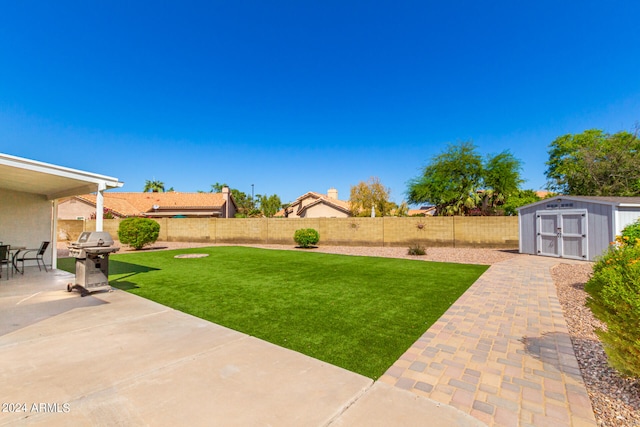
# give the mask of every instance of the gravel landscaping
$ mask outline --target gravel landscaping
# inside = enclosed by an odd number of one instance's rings
[[[426,255],[407,255],[408,247],[366,247],[344,246],[321,246],[311,249],[305,249],[297,248],[293,245],[257,245],[242,245],[260,248],[286,250],[310,251],[337,254],[386,257],[432,261],[489,265],[517,256],[529,256],[518,254],[517,250],[511,249],[456,248],[435,247],[426,249]],[[157,242],[141,250],[145,251],[219,246],[234,246],[230,244],[195,243],[185,242]],[[58,242],[58,257],[68,257],[67,242]],[[119,253],[134,251],[130,248],[121,246],[116,240],[113,245],[121,248]]]
[[[587,294],[584,290],[584,285],[589,279],[592,270],[591,263],[573,265],[563,264],[555,266],[552,270],[552,276],[556,285],[559,299],[562,306],[578,361],[591,401],[597,421],[599,426],[640,426],[640,380],[623,378],[612,368],[608,366],[607,358],[602,345],[594,330],[606,327],[603,323],[596,319],[585,305]]]

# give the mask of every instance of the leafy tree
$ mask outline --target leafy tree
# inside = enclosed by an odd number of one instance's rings
[[[218,182],[215,182],[217,183],[211,185],[211,189],[210,192],[215,193],[221,193],[223,188],[228,186],[226,183],[222,184]]]
[[[257,195],[256,197],[258,200],[260,205],[260,209],[262,213],[265,217],[273,217],[273,215],[281,209],[282,203],[280,198],[275,194],[270,196],[262,195]]]
[[[245,193],[233,188],[230,188],[230,192],[232,195],[237,207],[236,217],[246,217],[259,215],[260,211],[256,207],[255,201],[249,196]],[[210,192],[220,193],[224,187],[229,187],[226,183],[222,184],[218,182],[211,185],[211,188]]]
[[[470,142],[462,142],[454,145],[450,144],[446,151],[432,158],[430,164],[425,167],[422,175],[409,181],[408,198],[409,202],[413,204],[429,203],[435,206],[437,215],[452,215],[469,213],[472,209],[476,208],[480,200],[477,190],[481,187],[483,170],[482,159],[477,153],[475,145]]]
[[[394,206],[389,201],[390,189],[384,186],[377,177],[372,177],[366,182],[362,181],[355,186],[351,186],[350,193],[350,207],[351,211],[354,216],[370,216],[373,205],[376,216],[386,216]]]
[[[541,200],[534,190],[518,190],[516,193],[511,195],[501,207],[504,211],[504,215],[514,216],[518,213],[516,208]]]
[[[164,192],[165,190],[164,183],[160,181],[156,180],[146,180],[145,185],[143,192]]]
[[[395,216],[404,217],[408,216],[408,212],[409,208],[407,203],[406,201],[402,201],[400,205],[394,208],[395,209],[394,214],[395,212]]]
[[[496,212],[498,208],[505,204],[510,196],[516,194],[523,181],[520,176],[521,162],[508,151],[504,151],[494,156],[488,156],[484,162],[476,150],[476,146],[470,142],[462,142],[455,144],[450,144],[444,152],[434,157],[424,170],[422,175],[409,181],[408,196],[409,202],[413,204],[429,203],[436,207],[436,215],[462,215],[474,213],[491,214]]]
[[[488,158],[485,164],[483,172],[483,185],[484,189],[483,198],[483,212],[493,211],[498,207],[505,204],[507,200],[510,196],[518,193],[520,185],[525,181],[520,178],[521,161],[517,159],[508,151],[503,151],[497,155]]]
[[[640,196],[640,139],[637,134],[632,134],[624,131],[611,135],[597,129],[591,129],[578,134],[568,134],[557,138],[550,144],[546,175],[548,179],[547,187],[551,190],[570,195],[619,196]]]

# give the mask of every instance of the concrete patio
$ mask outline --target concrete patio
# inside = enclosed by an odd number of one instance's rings
[[[381,425],[480,426],[484,423],[457,409],[382,382],[378,382],[323,362],[177,311],[119,290],[82,297],[77,292],[67,293],[66,286],[74,276],[62,271],[39,272],[37,268],[28,268],[25,273],[0,282],[0,377],[2,381],[0,400],[4,405],[0,414],[0,425],[151,425],[155,426],[206,425],[348,426]]]

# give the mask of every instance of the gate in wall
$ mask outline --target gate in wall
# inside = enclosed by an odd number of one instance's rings
[[[565,210],[561,211],[536,211],[537,243],[537,251],[539,255],[577,259],[587,259],[587,210]]]

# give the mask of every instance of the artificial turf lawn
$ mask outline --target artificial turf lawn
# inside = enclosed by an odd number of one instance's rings
[[[471,265],[385,258],[336,255],[302,251],[270,250],[242,247],[211,247],[203,248],[111,255],[109,269],[111,285],[170,307],[299,352],[375,379],[379,378],[452,304],[489,266]],[[59,259],[59,268],[74,272],[74,258]],[[184,253],[205,253],[210,255],[204,258],[173,258]]]

